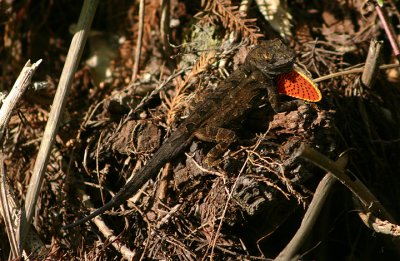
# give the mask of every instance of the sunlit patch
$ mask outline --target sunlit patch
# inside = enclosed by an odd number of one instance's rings
[[[303,72],[299,68],[296,68],[288,73],[279,75],[276,80],[276,84],[278,93],[284,94],[296,98],[301,99],[312,102],[317,102],[321,100],[322,96],[320,91],[314,82]]]

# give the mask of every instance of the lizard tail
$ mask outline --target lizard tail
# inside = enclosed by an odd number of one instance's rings
[[[146,165],[137,173],[133,177],[129,182],[125,184],[121,190],[108,202],[103,206],[99,208],[87,216],[71,224],[62,227],[62,229],[69,229],[85,223],[98,215],[114,207],[116,207],[122,204],[137,192],[147,181],[156,177],[160,169],[168,162],[183,150],[190,142],[190,133],[184,134],[180,132],[176,131],[154,155]]]
[[[112,199],[103,206],[97,209],[91,213],[87,216],[71,224],[62,227],[64,230],[72,228],[85,223],[93,218],[114,207],[122,204],[138,191],[144,184],[149,179],[143,179],[143,173],[139,172],[127,183],[124,186]],[[155,172],[154,176],[158,173]]]
[[[85,223],[100,214],[108,210],[114,206],[114,205],[111,199],[110,201],[100,208],[97,209],[93,212],[87,216],[75,222],[70,224],[63,227],[61,228],[64,230],[70,229]]]
[[[166,158],[162,160],[152,160],[147,164],[137,173],[133,177],[129,182],[125,184],[121,190],[108,202],[103,206],[97,209],[93,212],[87,216],[71,224],[62,227],[62,229],[69,229],[75,227],[84,223],[90,220],[100,214],[114,207],[122,204],[137,192],[148,180],[153,179],[157,176],[159,170],[165,163],[168,159]]]

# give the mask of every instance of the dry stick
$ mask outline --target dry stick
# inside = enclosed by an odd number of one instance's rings
[[[360,180],[356,177],[348,172],[344,171],[340,168],[331,160],[321,153],[305,144],[302,144],[296,153],[297,155],[303,157],[317,166],[329,172],[333,175],[353,193],[369,211],[376,215],[379,215],[393,223],[394,223],[394,218],[390,214],[378,200]]]
[[[28,60],[17,79],[8,95],[4,100],[0,112],[0,140],[3,140],[6,127],[11,117],[12,112],[20,100],[30,84],[34,73],[42,61],[43,60],[39,60],[31,66],[30,60]],[[16,226],[12,220],[16,217],[11,212],[19,211],[18,202],[11,193],[8,193],[8,187],[6,183],[3,156],[0,164],[2,179],[0,182],[2,194],[1,203],[2,212],[6,225],[6,229],[10,243],[12,256],[16,258],[20,255],[22,249],[19,244],[18,230],[21,228]]]
[[[25,92],[31,82],[32,77],[37,68],[43,60],[39,60],[31,66],[30,60],[28,60],[17,79],[8,96],[4,99],[3,104],[0,110],[0,140],[2,140],[4,135],[5,130],[10,118],[13,111],[17,103]]]
[[[168,66],[171,69],[175,68],[175,63],[173,59],[171,59],[172,54],[172,50],[170,44],[169,45],[170,25],[170,1],[172,0],[161,0],[161,12],[160,27],[161,39],[163,46],[165,58],[166,58]]]
[[[20,205],[18,200],[15,198],[15,194],[12,187],[8,186],[6,178],[7,175],[4,163],[4,155],[0,154],[0,180],[1,184],[0,189],[0,212],[3,216],[4,221],[8,238],[10,243],[11,251],[9,254],[9,260],[17,260],[19,256],[27,260],[29,259],[27,254],[22,252],[22,248],[19,244],[20,240],[19,239],[21,224],[21,217],[26,215]],[[28,239],[26,243],[27,247],[33,251],[38,252],[47,251],[46,246],[38,236],[37,232],[31,231],[28,236],[29,240]]]
[[[211,247],[210,260],[214,260],[214,251],[216,244],[217,246],[217,241],[222,228],[223,222],[227,212],[229,206],[229,202],[231,201],[233,194],[234,191],[238,184],[240,176],[244,173],[246,167],[249,161],[249,157],[247,157],[240,170],[233,185],[232,186],[227,199],[221,215],[220,218],[220,222],[218,226],[217,230],[213,236],[212,241],[213,242],[209,242],[209,245],[207,249],[207,253],[211,243]],[[261,138],[256,144],[253,150],[256,150],[260,144],[261,142]],[[205,260],[206,256],[205,254],[201,260]],[[267,132],[268,133],[269,129]]]
[[[294,259],[299,250],[309,235],[325,203],[327,197],[336,181],[336,178],[329,173],[328,172],[320,182],[316,190],[313,198],[304,216],[301,224],[298,230],[294,236],[288,244],[275,259],[275,261],[279,261],[290,260]],[[348,154],[344,153],[339,158],[336,162],[337,167],[343,171],[348,161]]]
[[[167,87],[169,82],[176,78],[177,76],[181,75],[186,71],[184,70],[180,70],[176,72],[174,71],[172,75],[171,75],[165,80],[156,88],[149,94],[143,98],[140,102],[135,108],[135,109],[130,111],[128,116],[124,121],[125,124],[125,121],[130,119],[130,115],[131,115],[137,112],[143,108],[148,102],[156,96],[163,90]],[[188,70],[192,69],[192,67],[189,67]]]
[[[361,77],[361,81],[364,86],[371,89],[375,81],[378,70],[382,45],[382,41],[371,40],[371,41],[364,71]],[[383,221],[374,216],[371,212],[366,214],[360,211],[358,214],[360,218],[366,226],[378,233],[388,234],[396,237],[400,236],[400,231],[399,226],[391,223],[387,221]],[[358,105],[360,112],[362,118],[366,126],[370,138],[371,136],[371,130],[368,118],[368,113],[367,115],[365,105],[362,101],[358,101]],[[360,205],[356,198],[354,201],[356,205]],[[395,245],[399,246],[398,240]]]
[[[350,190],[360,201],[364,208],[368,209],[374,216],[379,216],[393,224],[395,224],[395,220],[390,214],[378,200],[360,180],[349,172],[346,172],[339,168],[335,163],[325,156],[312,148],[305,144],[302,144],[296,153],[297,155],[302,157],[308,160],[314,164],[325,170],[329,172]],[[395,245],[395,249],[399,252],[400,246],[400,240],[392,240],[393,244]]]
[[[378,3],[374,0],[374,5],[377,12],[379,18],[382,23],[384,29],[391,45],[394,53],[397,59],[400,61],[400,51],[399,44],[396,38],[396,34],[395,34],[392,26],[387,20],[387,18],[385,10],[380,7]]]
[[[114,231],[110,229],[110,228],[106,226],[103,220],[100,216],[97,216],[93,221],[99,229],[100,232],[110,241],[113,246],[122,256],[125,260],[134,260],[137,256],[137,255],[136,251],[134,251],[130,250],[125,244],[124,245],[118,237],[114,235]]]
[[[385,220],[381,220],[371,213],[367,211],[365,211],[365,209],[360,203],[357,199],[353,198],[353,204],[359,209],[358,214],[363,223],[369,228],[374,231],[382,234],[389,235],[396,238],[400,237],[400,226],[398,225]],[[394,242],[398,242],[398,240],[394,240]]]
[[[22,224],[22,234],[21,239],[23,243],[29,228],[28,224],[30,224],[32,219],[38,197],[51,150],[65,106],[67,96],[82,54],[99,0],[85,0],[81,11],[77,27],[77,32],[74,34],[60,79],[52,106],[37,157],[28,189],[25,205],[26,217],[25,224]]]
[[[142,41],[143,36],[144,20],[145,6],[145,2],[144,0],[140,0],[139,7],[139,27],[137,41],[135,53],[135,60],[134,65],[132,78],[131,79],[131,83],[133,83],[136,79],[139,69],[140,59],[141,55]]]
[[[99,230],[108,241],[111,242],[112,246],[122,255],[124,259],[129,260],[134,260],[137,256],[137,252],[130,249],[120,240],[118,236],[115,236],[114,231],[109,228],[104,221],[101,216],[98,216],[93,219],[94,224],[98,227]],[[82,190],[78,190],[78,194],[79,193],[81,198],[85,198],[88,199],[84,201],[85,206],[89,209],[94,209],[94,204],[90,201],[90,197]]]
[[[370,43],[370,45],[363,73],[361,77],[361,83],[366,87],[371,88],[374,84],[375,80],[376,80],[379,69],[379,65],[382,46],[382,41],[378,41],[374,39],[372,39]]]
[[[364,70],[364,65],[363,67],[357,68],[352,69],[334,73],[324,76],[323,76],[312,80],[317,83],[318,82],[324,81],[329,79],[345,75],[351,74],[355,74],[362,73]],[[386,64],[388,65],[383,65],[379,66],[380,71],[381,70],[384,70],[389,69],[396,68],[400,67],[400,64]]]
[[[374,40],[371,40],[367,58],[365,64],[364,69],[361,78],[361,87],[360,84],[359,77],[353,84],[353,89],[358,90],[361,95],[363,92],[363,87],[370,88],[373,86],[374,82],[377,77],[380,59],[379,59],[381,52],[382,47],[382,43]],[[361,116],[361,118],[366,127],[366,130],[368,134],[369,139],[373,139],[372,137],[370,123],[366,110],[365,105],[361,99],[357,99],[357,106]]]
[[[381,51],[382,47],[382,43],[372,39],[370,45],[367,58],[365,63],[364,70],[361,77],[361,84],[364,86],[360,86],[360,82],[358,78],[353,84],[353,89],[359,90],[362,95],[363,87],[371,89],[377,77],[379,67]],[[372,129],[365,104],[362,99],[357,99],[357,106],[362,120],[365,125],[365,128],[368,134],[369,139],[372,140],[373,127]]]
[[[1,154],[0,163],[0,185],[1,183],[0,191],[0,211],[2,216],[5,223],[6,232],[8,237],[11,249],[11,258],[13,259],[17,258],[20,254],[21,250],[18,243],[17,234],[18,227],[15,222],[15,218],[18,214],[17,212],[21,210],[18,206],[18,201],[14,198],[12,193],[10,193],[9,188],[6,181],[6,175],[4,165],[4,158]]]
[[[389,222],[385,220],[382,220],[376,217],[372,214],[370,213],[358,212],[358,214],[363,223],[372,230],[378,233],[389,235],[396,238],[400,237],[400,226]]]

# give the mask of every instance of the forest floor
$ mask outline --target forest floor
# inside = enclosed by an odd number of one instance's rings
[[[364,206],[347,187],[337,181],[332,187],[315,222],[295,253],[300,260],[400,260],[397,236],[399,232],[396,221],[400,223],[400,159],[400,82],[399,69],[393,65],[368,73],[364,68],[371,45],[383,44],[379,56],[374,60],[379,65],[399,64],[373,4],[362,0],[342,1],[269,1],[265,0],[249,1],[249,6],[230,0],[182,1],[144,1],[144,21],[139,18],[139,1],[119,1],[100,1],[80,64],[67,97],[65,110],[51,152],[25,251],[26,256],[33,260],[55,259],[102,260],[139,259],[186,260],[270,260],[276,258],[287,245],[298,229],[326,171],[295,155],[300,144],[307,144],[335,162],[344,151],[348,153],[347,175],[362,182],[392,216],[392,232],[384,235],[362,220],[374,207]],[[149,159],[165,140],[190,112],[193,103],[214,88],[243,63],[246,53],[262,40],[281,38],[297,53],[296,64],[313,77],[322,93],[321,102],[308,102],[293,111],[275,113],[267,104],[250,112],[237,124],[228,128],[235,130],[239,138],[224,155],[217,166],[210,167],[203,164],[206,153],[216,145],[195,139],[186,152],[164,166],[156,180],[149,181],[140,192],[122,206],[78,227],[67,230],[61,228],[85,216],[108,201]],[[46,88],[28,89],[12,115],[2,142],[1,154],[6,168],[6,179],[1,180],[1,187],[8,187],[16,201],[23,205],[42,138],[81,7],[81,2],[59,1],[0,1],[0,90],[7,95],[27,60],[43,60],[33,77],[33,82],[47,82]],[[398,3],[389,0],[384,10],[398,40],[400,16]],[[3,216],[0,220],[0,260],[6,260],[10,255],[10,241]],[[140,30],[144,30],[142,40],[137,40]],[[280,97],[285,102],[294,98]]]

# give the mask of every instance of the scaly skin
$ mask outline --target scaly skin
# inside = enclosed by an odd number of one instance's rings
[[[196,135],[197,131],[208,127],[219,128],[229,126],[230,122],[239,118],[245,114],[249,109],[258,107],[263,103],[262,98],[267,90],[270,103],[274,110],[278,112],[287,109],[287,106],[280,106],[277,101],[276,89],[273,84],[273,80],[277,75],[288,72],[292,69],[294,63],[295,55],[293,51],[279,40],[267,41],[251,50],[246,58],[245,63],[220,84],[215,91],[209,93],[205,99],[196,106],[190,115],[170,136],[147,163],[110,201],[87,216],[63,228],[66,229],[74,227],[84,223],[110,209],[119,206],[136,193],[148,180],[156,178],[159,171],[165,164],[180,154],[189,146]]]

